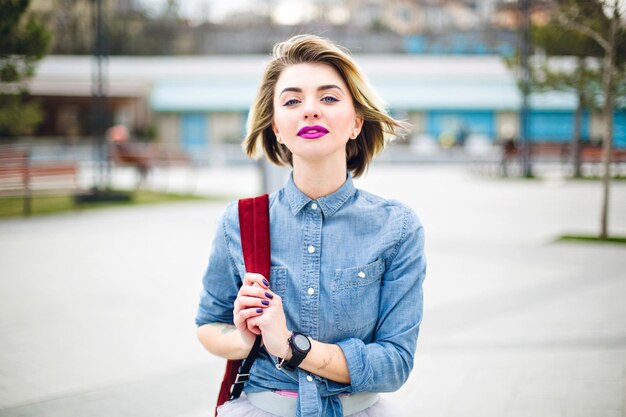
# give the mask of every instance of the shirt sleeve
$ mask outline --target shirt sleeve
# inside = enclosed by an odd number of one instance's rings
[[[345,355],[350,375],[350,392],[389,392],[398,390],[408,378],[413,366],[415,350],[423,311],[423,291],[422,286],[426,271],[426,262],[424,254],[424,237],[423,228],[414,212],[407,208],[405,215],[402,236],[383,276],[378,320],[373,343],[366,343],[356,338],[351,338],[338,343]]]
[[[241,279],[235,263],[231,254],[229,232],[233,232],[229,227],[229,221],[234,222],[233,211],[232,203],[226,210],[220,222],[212,244],[207,270],[203,278],[203,284],[197,314],[195,321],[197,326],[212,322],[233,323],[233,305],[241,284]]]

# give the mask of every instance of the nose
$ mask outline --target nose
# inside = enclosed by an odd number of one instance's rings
[[[306,120],[315,119],[319,119],[320,115],[319,108],[317,107],[317,103],[313,100],[312,102],[308,102],[304,109],[304,119]]]

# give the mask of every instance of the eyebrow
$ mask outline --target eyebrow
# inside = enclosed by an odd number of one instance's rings
[[[318,86],[317,91],[323,91],[331,89],[337,89],[343,93],[345,94],[342,89],[338,86],[333,84],[330,84],[326,85]],[[286,92],[297,92],[301,94],[302,90],[301,88],[293,87],[287,87],[281,91],[281,95]]]

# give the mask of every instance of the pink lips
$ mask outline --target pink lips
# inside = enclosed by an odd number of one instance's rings
[[[322,126],[315,125],[313,126],[306,126],[300,129],[297,135],[305,139],[316,139],[321,137],[330,132]]]

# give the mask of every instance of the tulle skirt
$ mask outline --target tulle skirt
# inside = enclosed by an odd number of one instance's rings
[[[235,400],[227,402],[218,408],[218,413],[217,417],[278,417],[275,415],[260,409],[255,406],[242,395],[241,397]],[[381,397],[375,404],[364,410],[350,415],[349,417],[383,417],[398,416],[390,403],[387,399]]]

